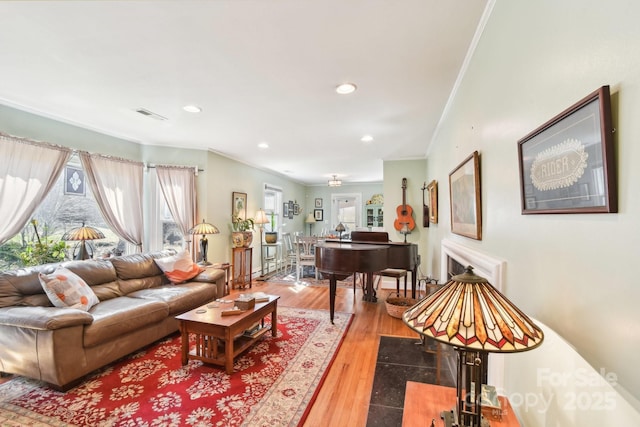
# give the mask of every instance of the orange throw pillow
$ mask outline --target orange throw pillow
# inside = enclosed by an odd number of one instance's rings
[[[158,266],[164,273],[171,282],[176,284],[185,282],[193,278],[202,272],[205,269],[200,267],[191,259],[191,255],[187,251],[183,251],[175,255],[168,257],[155,259],[155,261]]]

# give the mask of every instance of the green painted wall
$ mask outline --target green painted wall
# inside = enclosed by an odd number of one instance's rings
[[[430,269],[439,275],[440,241],[446,238],[506,260],[506,295],[524,311],[547,324],[571,344],[594,368],[617,374],[619,391],[625,389],[637,400],[640,395],[640,380],[635,363],[640,347],[639,288],[634,268],[640,249],[640,200],[635,189],[640,181],[640,168],[635,164],[640,156],[640,38],[640,3],[634,1],[554,0],[497,0],[467,69],[428,153],[427,180],[436,179],[440,182],[440,225],[429,229],[427,240]],[[517,147],[518,140],[602,85],[611,85],[618,172],[619,214],[521,215]],[[450,233],[449,199],[447,179],[450,171],[474,150],[481,152],[483,240],[477,241]],[[518,387],[518,372],[506,372],[506,379]]]

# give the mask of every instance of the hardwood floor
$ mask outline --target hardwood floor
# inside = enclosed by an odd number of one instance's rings
[[[354,317],[344,340],[306,420],[304,427],[327,426],[337,426],[361,427],[366,425],[370,395],[373,383],[379,338],[380,335],[387,335],[413,337],[419,336],[405,326],[401,320],[389,316],[386,311],[384,300],[392,290],[378,290],[378,303],[362,302],[362,290],[358,288],[354,299],[353,288],[339,288],[337,290],[336,311],[355,313]],[[266,282],[254,281],[252,290],[273,294],[280,295],[279,306],[300,307],[315,309],[329,309],[329,294],[328,287],[296,287]],[[249,290],[232,290],[230,296]],[[0,382],[7,381],[10,377],[0,378]]]
[[[306,420],[304,427],[327,426],[348,426],[358,427],[366,425],[370,395],[373,383],[379,338],[380,335],[387,335],[411,337],[419,337],[405,325],[402,320],[391,317],[387,314],[384,301],[391,290],[382,289],[378,291],[378,303],[362,302],[362,290],[358,289],[354,298],[353,289],[338,287],[336,299],[336,311],[355,313],[352,323]],[[328,287],[295,287],[259,281],[253,283],[253,290],[280,295],[279,306],[300,307],[329,310],[329,294]],[[233,290],[231,296],[244,291]]]

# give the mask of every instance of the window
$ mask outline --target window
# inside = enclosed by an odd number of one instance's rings
[[[100,257],[124,253],[125,243],[109,227],[104,220],[92,193],[91,188],[85,180],[84,174],[78,157],[73,155],[67,165],[67,171],[63,171],[52,189],[43,202],[33,214],[32,219],[36,221],[37,235],[34,226],[31,222],[26,225],[20,233],[0,246],[0,270],[13,269],[24,265],[19,255],[24,252],[29,242],[35,242],[38,238],[53,243],[58,243],[64,233],[83,224],[99,229],[105,235],[105,239],[86,241],[87,245],[96,257]],[[78,246],[78,242],[65,242],[68,247],[65,259],[72,259]]]
[[[274,231],[276,232],[282,228],[282,204],[283,202],[282,189],[265,183],[264,190],[264,210],[271,222],[265,224],[265,231],[269,232]]]
[[[148,244],[144,246],[153,251],[167,249],[174,249],[179,252],[184,248],[184,237],[176,223],[173,219],[159,184],[155,168],[150,168],[147,170],[146,183],[146,189],[151,196],[150,202],[154,209],[155,215],[145,219],[148,223]]]

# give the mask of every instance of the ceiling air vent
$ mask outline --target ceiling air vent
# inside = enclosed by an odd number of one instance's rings
[[[139,108],[135,110],[138,113],[151,118],[162,121],[168,120],[167,118],[151,111],[144,108]]]

